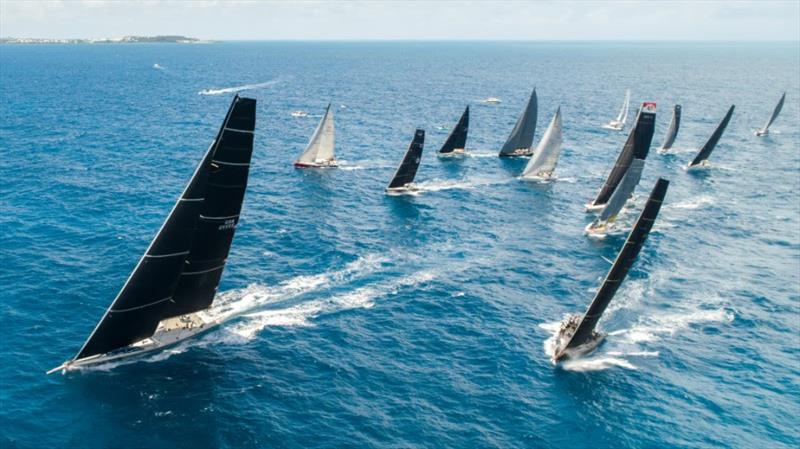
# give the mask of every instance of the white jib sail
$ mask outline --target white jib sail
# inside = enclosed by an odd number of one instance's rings
[[[550,177],[556,166],[561,151],[562,143],[562,121],[559,107],[544,134],[538,145],[533,158],[529,161],[522,175],[523,178],[538,178]]]
[[[334,158],[335,131],[334,124],[334,116],[329,104],[324,115],[311,138],[305,150],[300,157],[297,162],[309,164],[332,161]]]

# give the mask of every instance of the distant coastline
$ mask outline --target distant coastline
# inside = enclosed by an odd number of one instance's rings
[[[159,36],[126,36],[118,38],[78,39],[31,38],[4,37],[0,38],[0,44],[118,44],[141,43],[165,43],[188,44],[205,44],[214,42],[209,40],[202,40],[195,38],[177,35],[163,35]]]

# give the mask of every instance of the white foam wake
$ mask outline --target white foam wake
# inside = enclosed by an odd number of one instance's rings
[[[352,280],[373,272],[389,259],[382,256],[370,254],[359,258],[339,270],[313,275],[295,277],[273,287],[256,284],[243,288],[220,293],[215,299],[213,306],[204,312],[223,323],[250,311],[274,302],[285,300],[318,290],[324,286],[329,286]],[[171,347],[156,351],[142,356],[77,369],[91,371],[108,371],[120,366],[140,362],[154,363],[165,360],[173,355],[182,353],[192,347],[205,347],[227,337],[217,337],[218,330],[199,338],[185,340]],[[271,324],[267,322],[264,326]]]
[[[216,89],[204,89],[197,93],[200,95],[218,95],[230,93],[234,93],[242,91],[268,87],[272,86],[280,82],[280,79],[276,79],[278,78],[265,82],[238,86]]]
[[[260,311],[246,314],[242,317],[241,321],[224,328],[222,332],[208,338],[214,338],[214,343],[218,342],[226,344],[238,344],[250,341],[261,331],[268,326],[308,326],[312,325],[311,321],[319,316],[359,308],[372,308],[376,299],[396,294],[400,288],[417,285],[434,279],[435,275],[428,271],[420,271],[396,280],[358,288],[352,291],[341,294],[300,303],[287,308]]]
[[[422,193],[456,189],[475,190],[487,186],[509,183],[513,179],[504,179],[500,180],[496,179],[455,180],[435,180],[425,181],[418,183],[414,183],[415,190],[404,191],[399,193],[410,195],[418,195]]]

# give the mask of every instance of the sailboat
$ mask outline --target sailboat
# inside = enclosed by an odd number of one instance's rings
[[[413,138],[400,164],[386,190],[387,193],[399,193],[418,190],[413,183],[416,174],[421,160],[425,134],[424,130],[417,129]]]
[[[602,236],[606,235],[626,203],[632,196],[640,180],[654,130],[656,103],[645,102],[640,110],[635,127],[641,127],[636,137],[648,146],[638,153],[634,152],[633,157],[621,180],[614,189],[598,218],[585,228],[586,233],[593,236]],[[640,121],[642,114],[648,114],[647,121]]]
[[[668,129],[665,139],[659,151],[660,152],[665,152],[670,149],[671,149],[674,142],[679,129],[681,116],[681,105],[674,105],[673,113]]]
[[[649,152],[655,125],[655,114],[656,104],[651,102],[645,102],[637,115],[636,123],[630,132],[625,144],[603,186],[594,200],[586,206],[587,213],[603,210],[635,158],[644,160]]]
[[[502,148],[499,154],[500,157],[511,157],[528,156],[532,155],[532,147],[537,120],[538,102],[535,87],[522,114],[518,119],[511,133]]]
[[[446,156],[458,154],[464,154],[466,144],[469,122],[469,106],[467,106],[455,127],[451,132],[439,151],[439,156]]]
[[[335,134],[334,121],[334,114],[329,103],[324,114],[307,145],[305,150],[294,164],[295,168],[323,168],[336,167],[337,165],[334,155]]]
[[[538,145],[534,155],[526,166],[521,176],[522,179],[544,181],[550,180],[553,176],[561,150],[562,144],[562,122],[560,108],[559,106],[556,112]]]
[[[765,125],[760,129],[755,132],[755,136],[764,136],[769,134],[769,128],[781,111],[785,100],[785,94],[784,92],[779,101],[775,107],[769,119]]]
[[[211,329],[221,323],[204,311],[211,306],[223,272],[239,217],[247,183],[255,128],[256,100],[235,96],[217,135],[163,224],[114,300],[79,351],[74,357],[48,372],[64,371],[101,364],[161,349]]]
[[[606,124],[603,125],[602,128],[618,131],[623,130],[626,123],[627,117],[629,111],[630,95],[630,91],[631,90],[627,89],[622,107],[616,119],[612,120]]]
[[[709,139],[701,149],[692,162],[690,162],[688,168],[692,168],[700,166],[708,166],[708,158],[719,141],[729,122],[735,109],[735,105],[732,105]]]
[[[553,359],[554,363],[567,359],[574,359],[593,351],[603,340],[606,335],[595,330],[603,313],[613,298],[637,257],[650,232],[658,214],[669,184],[667,180],[660,178],[653,189],[645,206],[629,234],[622,248],[614,261],[601,286],[584,315],[571,315],[562,322],[556,340],[556,344]]]

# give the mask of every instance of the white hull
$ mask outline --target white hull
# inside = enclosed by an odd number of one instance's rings
[[[180,342],[210,330],[222,323],[201,311],[169,319],[162,321],[153,336],[146,338],[121,349],[108,353],[75,360],[68,361],[56,368],[49,370],[47,375],[58,371],[64,372],[82,368],[96,366],[116,361],[137,357],[141,355],[170,347]]]
[[[585,211],[588,213],[595,213],[601,211],[605,208],[605,204],[597,205],[593,203],[587,203],[585,207]]]
[[[334,168],[338,167],[336,160],[329,160],[327,161],[318,161],[306,163],[297,161],[293,164],[297,168]]]
[[[767,129],[760,129],[754,132],[755,136],[761,137],[769,135],[769,130]]]
[[[413,184],[408,184],[402,187],[388,188],[385,189],[385,194],[393,196],[406,194],[418,192],[419,188]]]
[[[605,129],[617,131],[622,131],[624,128],[624,123],[613,121],[606,124],[602,125],[602,128]]]
[[[707,159],[695,165],[687,165],[686,170],[688,171],[702,169],[710,167],[710,163]]]
[[[611,227],[611,223],[604,223],[595,227],[595,221],[586,226],[584,230],[584,234],[592,238],[602,239],[606,237],[609,233]]]
[[[519,178],[523,180],[527,181],[543,183],[547,183],[556,180],[551,171],[549,174],[541,173],[529,175],[524,175]]]
[[[462,148],[458,149],[454,149],[452,152],[446,153],[438,153],[439,158],[440,157],[450,157],[463,156],[467,154],[466,150]]]

